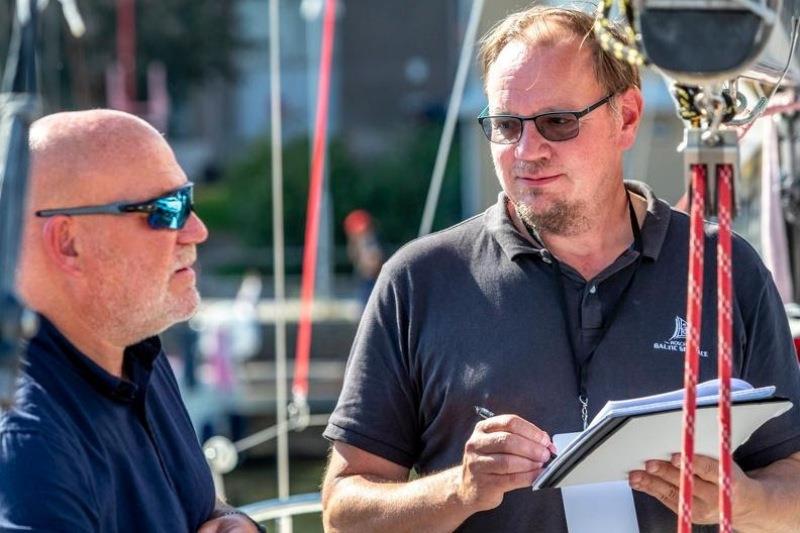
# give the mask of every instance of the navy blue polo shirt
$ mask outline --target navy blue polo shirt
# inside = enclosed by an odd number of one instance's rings
[[[139,532],[193,532],[209,518],[215,506],[213,482],[173,374],[156,336],[125,349],[123,379],[112,376],[76,349],[46,318],[40,316],[40,330],[27,346],[13,409],[0,415],[0,531]]]
[[[486,212],[450,228],[415,241],[398,251],[383,267],[356,334],[338,404],[323,435],[330,440],[345,442],[424,475],[460,464],[466,442],[479,419],[472,406],[484,406],[499,414],[516,413],[552,435],[582,430],[576,360],[592,352],[585,381],[589,420],[610,400],[625,399],[682,388],[685,341],[680,325],[685,321],[689,218],[656,198],[646,186],[627,181],[627,188],[647,200],[647,214],[641,227],[642,248],[625,250],[607,269],[588,281],[564,262],[558,266],[550,252],[518,231],[508,214],[505,195]],[[734,313],[733,375],[757,386],[776,385],[778,395],[792,399],[796,407],[761,427],[733,456],[745,471],[761,468],[800,450],[800,373],[784,309],[772,280],[753,248],[737,235],[733,240]],[[457,530],[467,532],[485,531],[558,533],[567,532],[560,491],[523,489],[507,492],[500,507],[470,516]],[[700,381],[717,377],[715,224],[707,224],[700,369]],[[633,493],[641,532],[675,533],[676,515],[649,495]],[[716,527],[695,526],[694,531],[716,531]]]

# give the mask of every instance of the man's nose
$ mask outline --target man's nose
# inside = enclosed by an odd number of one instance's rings
[[[516,145],[515,152],[516,158],[522,160],[531,160],[546,159],[550,157],[552,148],[550,142],[541,135],[533,121],[528,120],[523,122],[523,127],[521,135]]]
[[[204,242],[207,238],[209,233],[207,227],[195,212],[192,212],[186,222],[186,223],[179,233],[180,242],[188,244],[198,244]]]

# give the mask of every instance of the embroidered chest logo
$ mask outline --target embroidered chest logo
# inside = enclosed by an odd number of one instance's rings
[[[679,316],[675,317],[674,329],[670,338],[661,342],[655,342],[653,345],[653,349],[657,350],[678,352],[685,353],[686,349],[686,338],[688,327],[688,322]],[[699,355],[702,357],[708,357],[708,352],[701,349]]]

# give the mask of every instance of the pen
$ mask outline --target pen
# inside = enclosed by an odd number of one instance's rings
[[[474,409],[477,415],[484,419],[487,419],[496,416],[492,411],[484,407],[482,407],[475,405]],[[555,451],[555,447],[552,442],[547,446],[551,456],[548,463],[556,459],[557,455]]]
[[[477,415],[484,419],[490,418],[495,416],[495,414],[490,410],[484,407],[476,406],[474,406],[475,411]]]

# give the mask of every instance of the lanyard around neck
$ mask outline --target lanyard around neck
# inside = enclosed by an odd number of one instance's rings
[[[593,347],[583,359],[579,357],[575,346],[575,342],[573,338],[569,310],[565,292],[562,270],[558,260],[553,257],[552,264],[559,297],[559,301],[570,351],[575,366],[578,389],[578,398],[581,408],[581,417],[584,431],[588,425],[588,396],[586,388],[589,366],[594,353],[602,342],[625,298],[632,284],[642,258],[643,247],[641,233],[633,204],[629,192],[627,192],[628,205],[631,228],[634,238],[634,250],[638,252],[633,271],[615,304],[604,320],[604,327]],[[532,229],[526,225],[531,235],[538,239]]]

